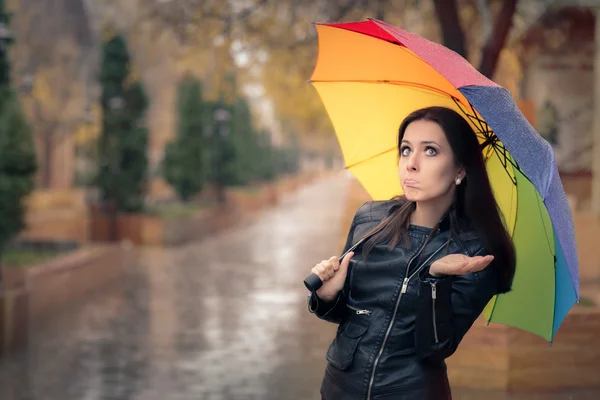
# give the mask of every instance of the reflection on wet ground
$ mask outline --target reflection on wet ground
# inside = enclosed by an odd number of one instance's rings
[[[0,361],[0,396],[1,400],[136,399],[317,399],[326,347],[334,331],[334,326],[319,321],[306,311],[306,290],[302,284],[303,278],[315,263],[337,251],[346,182],[343,178],[312,185],[286,199],[276,208],[262,213],[259,218],[202,242],[175,249],[141,249],[136,264],[130,266],[121,284],[79,306],[51,326],[31,332],[32,344],[28,350]]]
[[[319,389],[325,364],[325,352],[335,332],[335,326],[317,319],[306,311],[306,291],[301,282],[315,263],[336,253],[349,223],[345,196],[348,180],[338,177],[318,182],[285,199],[275,208],[264,212],[257,218],[202,242],[175,249],[142,248],[134,264],[129,266],[121,283],[79,305],[51,325],[32,329],[30,348],[0,361],[0,399],[5,400],[192,400],[235,400],[239,399],[290,400],[319,399]],[[593,398],[569,394],[540,397],[532,395],[513,397],[502,394],[455,391],[455,399],[562,399],[585,400]]]

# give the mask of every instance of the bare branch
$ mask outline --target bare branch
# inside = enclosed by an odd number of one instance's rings
[[[483,33],[483,42],[488,42],[491,32],[491,25],[490,11],[486,0],[478,0],[478,6],[481,18],[482,23],[481,23],[483,30],[482,35]]]
[[[456,0],[434,0],[435,9],[441,28],[444,46],[449,48],[465,58],[467,58],[465,35],[464,35],[459,18]]]
[[[482,74],[491,79],[495,71],[500,54],[500,53],[504,46],[511,27],[513,18],[518,0],[504,0],[502,3],[502,7],[496,19],[494,27],[491,35],[483,48],[481,62],[479,69]]]

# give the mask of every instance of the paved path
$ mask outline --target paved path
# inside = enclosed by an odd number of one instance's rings
[[[345,235],[342,219],[347,181],[339,176],[315,183],[286,198],[275,208],[262,212],[258,218],[204,241],[175,249],[145,249],[140,252],[137,264],[130,267],[122,284],[77,307],[54,325],[32,334],[33,345],[28,351],[0,361],[0,400],[138,399],[143,400],[232,399],[291,400],[316,399],[325,363],[324,353],[335,331],[335,326],[317,319],[306,311],[306,291],[301,281],[315,263],[339,251],[340,235]]]

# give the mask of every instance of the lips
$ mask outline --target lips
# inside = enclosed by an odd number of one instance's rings
[[[407,186],[414,186],[418,184],[418,182],[414,180],[410,179],[408,179],[404,181],[404,185]]]

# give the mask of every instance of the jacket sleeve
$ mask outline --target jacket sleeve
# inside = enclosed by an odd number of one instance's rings
[[[316,292],[312,292],[308,297],[308,310],[319,318],[323,320],[338,324],[341,323],[346,316],[348,311],[346,304],[346,294],[348,293],[349,285],[349,279],[350,273],[348,272],[344,286],[344,287],[338,294],[337,298],[329,302],[326,302],[317,296]],[[346,252],[352,245],[352,241],[356,223],[356,216],[355,216],[347,237],[342,254]]]
[[[415,351],[421,358],[440,362],[454,353],[463,337],[491,299],[497,292],[497,285],[493,262],[487,267],[481,271],[461,276],[451,276],[436,278],[429,275],[429,269],[424,269],[419,276],[419,295],[415,327]],[[481,255],[486,252],[482,247],[475,255]]]

